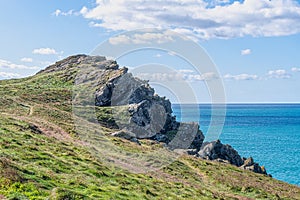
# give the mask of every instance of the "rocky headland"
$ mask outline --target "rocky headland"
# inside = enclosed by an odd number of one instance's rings
[[[171,102],[164,97],[158,96],[148,82],[135,77],[130,73],[126,67],[120,68],[116,61],[108,60],[105,57],[99,56],[75,55],[67,58],[52,65],[37,74],[50,73],[65,70],[69,73],[68,78],[75,78],[75,83],[81,83],[92,80],[95,88],[95,98],[93,103],[98,107],[123,106],[127,112],[128,116],[126,123],[118,122],[117,115],[113,116],[116,118],[102,124],[108,128],[113,127],[119,130],[111,134],[113,136],[123,138],[131,141],[140,144],[139,140],[148,139],[165,144],[167,148],[176,152],[190,155],[201,159],[205,159],[234,165],[243,169],[267,175],[267,173],[264,167],[253,161],[253,158],[242,158],[239,154],[233,147],[227,144],[223,144],[219,141],[203,142],[205,138],[198,123],[192,123],[178,122],[172,112]],[[80,73],[77,70],[89,69]],[[101,118],[98,123],[102,123]]]

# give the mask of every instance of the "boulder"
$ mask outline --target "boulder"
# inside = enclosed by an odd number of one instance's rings
[[[198,151],[199,157],[206,159],[213,160],[215,160],[220,159],[228,161],[230,164],[238,166],[238,167],[243,165],[244,162],[236,150],[231,147],[231,146],[227,144],[225,145],[220,142],[220,140],[218,140],[216,141],[203,143],[203,144],[199,152]]]
[[[258,163],[254,162],[253,158],[251,157],[247,158],[249,159],[244,159],[244,162],[242,166],[239,167],[246,170],[254,171],[253,172],[267,175],[267,173],[264,167],[259,165]]]
[[[215,141],[202,143],[203,144],[199,152],[198,151],[198,156],[204,159],[213,160],[224,163],[229,163],[236,166],[240,167],[241,169],[253,171],[253,172],[267,175],[267,173],[264,167],[262,167],[257,163],[255,163],[252,157],[248,158],[249,159],[243,158],[243,160],[235,149],[234,149],[229,145],[225,145],[220,142],[220,140]]]

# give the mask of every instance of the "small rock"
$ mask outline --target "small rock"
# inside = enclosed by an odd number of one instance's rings
[[[266,169],[262,166],[262,168],[257,162],[256,164],[251,156],[250,158],[249,158],[245,160],[244,159],[244,163],[240,168],[247,170],[253,171],[253,172],[267,175]]]
[[[220,140],[216,140],[218,141],[208,142],[204,143],[198,153],[201,158],[212,160],[223,159],[221,160],[226,160],[231,164],[235,165],[239,167],[240,166],[244,163],[238,152],[229,145],[225,145],[220,142]]]
[[[244,161],[244,162],[243,166],[246,167],[254,165],[254,162],[252,157],[249,158]]]

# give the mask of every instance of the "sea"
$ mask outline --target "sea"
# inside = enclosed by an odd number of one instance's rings
[[[187,122],[198,121],[200,124],[200,129],[203,131],[204,135],[208,134],[208,130],[214,126],[219,126],[220,132],[219,138],[223,144],[229,144],[237,150],[242,157],[253,157],[254,161],[265,167],[268,173],[272,175],[276,179],[300,186],[300,104],[226,104],[226,114],[223,106],[213,106],[210,104],[172,104],[173,112],[178,121],[183,121]],[[215,116],[212,122],[212,113],[219,115],[223,115],[223,117]],[[220,124],[225,118],[224,125],[220,128]],[[183,117],[183,115],[189,117]]]

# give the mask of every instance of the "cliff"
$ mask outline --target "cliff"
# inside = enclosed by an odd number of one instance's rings
[[[5,199],[60,199],[199,199],[300,199],[300,189],[267,176],[265,169],[254,162],[252,158],[247,159],[243,158],[229,145],[225,145],[218,141],[203,143],[204,137],[197,123],[178,123],[172,113],[171,103],[167,99],[157,96],[147,82],[134,77],[124,68],[120,68],[115,61],[107,60],[103,57],[94,57],[83,55],[75,55],[51,65],[34,76],[22,79],[0,81],[0,132],[1,136],[0,165],[0,198]],[[100,151],[91,151],[93,143],[100,143],[105,140],[127,154],[140,154],[151,152],[158,154],[169,151],[179,153],[180,156],[167,165],[152,171],[133,173],[139,167],[127,169],[117,163],[117,156],[123,156],[122,152],[104,159],[105,148]],[[78,118],[84,118],[85,123],[100,124],[97,128],[90,133],[87,129],[78,126]],[[95,116],[89,114],[89,109],[94,111]],[[92,95],[84,95],[92,91]],[[87,111],[81,113],[83,107]],[[130,160],[124,164],[136,161]]]

